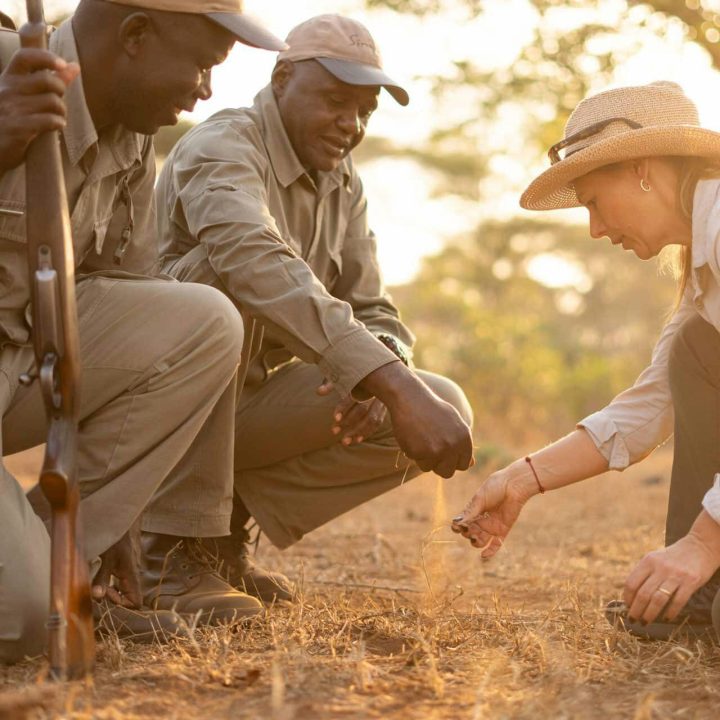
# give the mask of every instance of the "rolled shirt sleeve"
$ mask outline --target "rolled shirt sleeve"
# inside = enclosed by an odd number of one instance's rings
[[[214,123],[195,130],[194,139],[174,159],[172,180],[190,233],[205,247],[209,264],[229,296],[245,311],[256,317],[294,354],[306,362],[317,363],[327,377],[335,383],[341,393],[349,394],[361,379],[380,367],[397,359],[355,318],[350,304],[330,294],[305,262],[283,238],[270,211],[264,177],[271,169],[257,142],[252,142],[230,124]]]
[[[706,511],[713,519],[716,523],[720,524],[720,472],[714,475],[714,481],[712,486],[705,495],[703,501],[703,507]]]
[[[578,423],[577,427],[585,429],[609,465],[609,469],[621,470],[644,458],[672,434],[674,415],[669,383],[668,370],[669,353],[673,338],[680,325],[697,312],[687,294],[677,311],[665,326],[653,351],[651,363],[640,375],[633,386],[619,394],[603,409],[590,415]]]

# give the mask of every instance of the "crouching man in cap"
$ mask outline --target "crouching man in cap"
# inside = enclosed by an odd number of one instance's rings
[[[25,193],[23,159],[28,146],[39,132],[62,128],[61,148],[76,261],[82,372],[78,462],[87,557],[102,559],[93,581],[93,596],[107,604],[108,624],[121,634],[175,631],[176,619],[170,608],[212,619],[243,619],[263,610],[258,601],[231,588],[197,558],[188,558],[181,573],[170,562],[165,578],[158,578],[144,599],[158,612],[134,612],[144,604],[127,532],[154,495],[155,499],[144,518],[145,530],[169,534],[181,548],[183,538],[222,535],[229,530],[232,490],[232,453],[214,455],[210,478],[216,503],[204,506],[200,495],[191,504],[184,474],[168,480],[171,470],[203,462],[188,450],[198,434],[211,425],[218,435],[232,433],[236,371],[243,340],[243,324],[231,302],[213,288],[141,277],[156,261],[157,241],[153,199],[154,161],[151,135],[161,126],[176,123],[179,112],[210,96],[210,68],[223,60],[236,40],[275,50],[285,45],[241,14],[239,0],[218,0],[207,16],[190,0],[81,0],[75,15],[50,36],[50,52],[27,49],[9,52],[17,36],[2,30],[0,97],[0,398],[3,453],[13,453],[45,441],[44,413],[38,383],[22,387],[18,378],[33,368],[28,306],[30,298],[25,242]],[[14,478],[0,466],[0,662],[11,662],[43,650],[49,601],[49,536]]]
[[[471,410],[461,389],[449,379],[411,368],[412,337],[383,287],[363,188],[349,153],[361,142],[383,86],[402,106],[408,103],[408,94],[384,73],[372,36],[361,23],[336,15],[320,15],[298,26],[287,37],[289,49],[280,53],[269,85],[259,92],[252,107],[224,110],[190,131],[172,150],[157,185],[162,269],[183,281],[202,282],[222,289],[248,320],[235,429],[235,493],[231,535],[215,544],[232,584],[266,600],[292,597],[289,580],[255,566],[247,557],[245,524],[251,516],[276,546],[284,548],[331,519],[429,469],[447,478],[472,463]],[[159,541],[146,533],[145,546],[152,554]],[[198,491],[206,492],[207,479],[197,478]],[[218,439],[207,437],[208,447]]]

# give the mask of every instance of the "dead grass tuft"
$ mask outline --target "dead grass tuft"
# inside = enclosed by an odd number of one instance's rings
[[[622,477],[609,475],[580,487],[534,499],[500,557],[486,564],[447,530],[447,520],[464,504],[479,475],[446,482],[426,477],[397,490],[392,503],[383,498],[351,513],[281,554],[264,544],[260,550],[263,560],[302,580],[299,602],[274,608],[262,619],[240,628],[194,629],[189,640],[176,640],[165,646],[142,646],[112,638],[101,643],[96,676],[91,683],[54,687],[42,682],[43,660],[34,660],[0,671],[0,717],[124,720],[139,718],[258,718],[278,720],[341,718],[425,719],[557,718],[661,720],[665,718],[716,718],[720,700],[720,649],[701,643],[645,643],[612,629],[603,619],[603,604],[619,595],[626,572],[643,553],[661,542],[667,480],[647,485],[642,479],[649,474],[668,478],[668,455],[651,458],[652,467],[629,471]],[[22,708],[26,715],[3,715],[3,707]]]

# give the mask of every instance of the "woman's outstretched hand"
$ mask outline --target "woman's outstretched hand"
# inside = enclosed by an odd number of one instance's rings
[[[480,550],[483,558],[491,558],[502,545],[526,502],[541,491],[557,489],[608,470],[608,463],[585,430],[580,428],[532,455],[532,463],[528,463],[525,457],[518,459],[506,467],[490,475],[477,491],[462,513],[451,522],[453,531],[461,534]]]
[[[521,479],[516,479],[511,476],[510,467],[489,476],[476,492],[462,513],[452,521],[452,530],[468,539],[472,545],[480,550],[482,558],[489,559],[499,550],[527,501],[534,493],[531,486]]]

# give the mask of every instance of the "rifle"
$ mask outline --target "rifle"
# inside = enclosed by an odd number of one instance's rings
[[[87,562],[83,548],[78,515],[80,498],[77,479],[77,432],[79,401],[79,342],[74,273],[74,256],[58,131],[43,133],[31,143],[26,156],[26,234],[33,314],[33,342],[39,379],[48,421],[46,448],[39,484],[51,507],[51,591],[48,633],[50,677],[57,680],[77,679],[91,673],[95,655],[91,600]],[[28,22],[20,30],[21,47],[47,49],[47,32],[41,0],[27,0]]]

